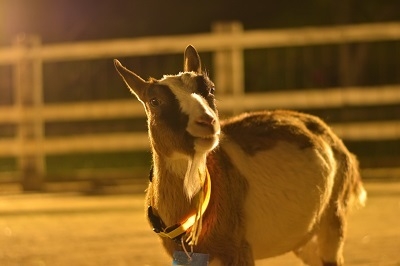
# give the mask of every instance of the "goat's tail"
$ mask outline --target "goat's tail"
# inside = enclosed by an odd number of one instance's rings
[[[363,185],[359,169],[359,164],[357,159],[352,153],[350,157],[350,162],[348,166],[350,180],[349,181],[349,192],[348,205],[349,209],[358,208],[364,207],[366,203],[367,199],[367,193]]]
[[[351,202],[352,207],[356,208],[360,208],[365,206],[366,205],[367,197],[367,192],[363,186],[361,182],[360,182],[355,189],[354,193],[354,197],[353,201],[352,198],[350,204]]]

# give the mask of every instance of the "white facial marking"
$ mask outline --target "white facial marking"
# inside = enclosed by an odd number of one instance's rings
[[[196,73],[192,72],[185,72],[179,74],[175,76],[165,76],[160,82],[160,84],[167,85],[171,90],[179,101],[182,112],[188,115],[189,119],[188,124],[186,129],[192,136],[197,137],[211,137],[220,133],[220,127],[218,117],[214,111],[210,107],[205,99],[199,95],[195,93],[197,89],[197,85],[194,79],[197,75]],[[209,136],[204,136],[200,131],[199,133],[195,126],[196,124],[196,120],[200,118],[203,114],[207,114],[215,119],[214,132],[213,134],[209,134]]]

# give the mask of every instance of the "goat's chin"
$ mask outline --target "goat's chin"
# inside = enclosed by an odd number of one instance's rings
[[[212,150],[218,145],[219,141],[219,136],[217,135],[212,135],[214,136],[204,137],[196,137],[194,141],[194,148],[196,152],[202,152],[202,153],[211,151]]]

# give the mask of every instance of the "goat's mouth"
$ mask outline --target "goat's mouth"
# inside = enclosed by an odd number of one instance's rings
[[[197,138],[205,140],[215,140],[213,139],[218,138],[219,134],[214,134],[216,135],[211,135],[205,136],[195,137]]]
[[[218,145],[219,141],[219,134],[212,134],[214,135],[200,136],[194,136],[194,138],[195,150],[200,151],[209,151],[213,149]]]
[[[203,135],[199,134],[191,134],[193,138],[195,138],[197,140],[210,140],[208,141],[214,140],[219,138],[220,132],[217,132],[213,134],[207,134]]]

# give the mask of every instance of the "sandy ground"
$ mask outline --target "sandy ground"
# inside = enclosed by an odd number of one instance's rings
[[[23,265],[36,266],[54,265],[59,266],[84,265],[171,265],[171,259],[165,255],[157,238],[150,230],[144,216],[143,195],[86,196],[74,193],[54,194],[0,195],[0,265],[5,266]],[[350,218],[349,234],[345,248],[346,265],[395,265],[400,266],[400,183],[370,183],[365,185],[369,193],[368,206],[353,213]],[[291,253],[275,258],[257,262],[256,266],[271,265],[302,265]]]

